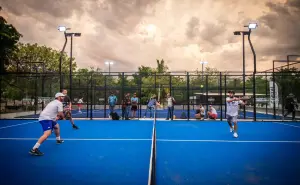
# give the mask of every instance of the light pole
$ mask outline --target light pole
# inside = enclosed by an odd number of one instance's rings
[[[206,61],[200,61],[200,63],[202,66],[202,83],[203,81],[204,69],[204,65],[209,63]]]
[[[60,76],[61,80],[60,85],[61,85],[61,89],[63,88],[62,85],[61,69],[62,65],[62,58],[63,54],[67,41],[67,37],[71,37],[70,55],[69,72],[69,85],[70,91],[69,95],[72,100],[72,69],[73,47],[73,37],[80,37],[81,35],[81,33],[69,33],[65,31],[69,30],[71,29],[64,26],[59,26],[58,29],[59,31],[64,32],[66,42],[65,40],[65,43],[63,49],[61,53],[60,60]]]
[[[251,32],[252,29],[256,29],[257,27],[257,23],[251,23],[248,25],[243,27],[248,27],[249,30],[247,31],[236,31],[235,30],[234,35],[242,35],[243,37],[243,43],[242,47],[243,53],[243,95],[244,97],[246,93],[245,86],[245,39],[245,35],[248,35],[248,39],[254,59],[254,70],[253,87],[254,105],[254,121],[256,121],[256,100],[255,95],[256,97],[255,83],[256,65],[256,54],[255,52],[250,38]],[[246,118],[246,114],[245,107],[244,108],[244,119]]]
[[[109,66],[109,74],[110,76],[111,66],[112,65],[115,63],[112,61],[106,61],[105,64]]]

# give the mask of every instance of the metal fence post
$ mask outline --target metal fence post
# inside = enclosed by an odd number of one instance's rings
[[[223,118],[223,99],[222,95],[223,97],[222,88],[222,72],[220,72],[220,84],[219,82],[220,86],[220,94],[221,108],[221,114],[220,119],[222,122]]]
[[[189,121],[190,119],[190,102],[189,98],[190,96],[189,89],[190,91],[189,82],[190,84],[189,79],[189,72],[187,72],[186,76],[187,74],[187,100],[188,98],[187,107],[188,105],[187,110],[187,115]]]

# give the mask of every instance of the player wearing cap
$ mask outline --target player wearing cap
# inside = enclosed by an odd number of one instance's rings
[[[63,143],[63,140],[61,140],[60,135],[60,129],[59,125],[56,121],[60,118],[65,119],[64,117],[63,110],[63,106],[62,102],[65,96],[65,95],[61,93],[57,93],[55,96],[55,100],[51,101],[45,108],[41,113],[39,117],[39,121],[41,125],[44,132],[44,134],[39,138],[37,142],[34,146],[30,151],[29,153],[36,156],[40,156],[44,154],[38,150],[40,149],[38,149],[43,142],[51,135],[53,128],[56,136],[56,140],[57,144],[59,144]]]
[[[240,98],[234,97],[235,93],[234,91],[228,91],[228,96],[230,96],[226,98],[226,104],[227,110],[226,114],[228,123],[230,127],[230,132],[234,132],[233,135],[236,139],[238,137],[237,130],[237,122],[239,107],[239,105],[245,105],[245,104]],[[234,126],[233,128],[232,124],[233,122]]]

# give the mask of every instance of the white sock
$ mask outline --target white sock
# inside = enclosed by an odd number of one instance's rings
[[[57,139],[55,140],[60,140],[60,136],[55,138]]]
[[[36,143],[33,148],[34,149],[39,148],[40,144],[38,143]]]

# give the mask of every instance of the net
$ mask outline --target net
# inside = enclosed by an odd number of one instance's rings
[[[156,108],[155,106],[154,113],[154,118],[152,134],[152,139],[151,150],[150,161],[149,174],[148,181],[148,185],[155,185],[156,183],[156,176],[155,178],[156,172]]]

